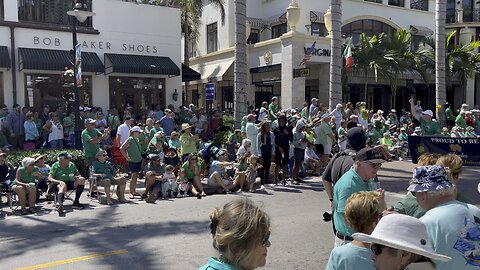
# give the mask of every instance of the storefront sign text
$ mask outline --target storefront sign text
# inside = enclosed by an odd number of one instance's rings
[[[125,43],[113,44],[108,41],[79,41],[79,44],[81,44],[82,49],[107,50],[109,51],[114,49],[117,46],[119,46],[119,50],[126,52],[130,52],[147,53],[154,54],[158,53],[158,47],[153,45],[137,44]],[[61,47],[62,43],[60,38],[52,37],[45,37],[33,36],[33,44],[36,45],[51,47]]]
[[[323,56],[330,57],[331,55],[331,51],[330,49],[316,48],[315,49],[313,53],[314,56]],[[307,52],[309,48],[305,47],[304,49],[304,53],[308,53]]]

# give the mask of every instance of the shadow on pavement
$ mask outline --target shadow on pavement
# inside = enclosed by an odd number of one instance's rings
[[[13,220],[4,223],[0,232],[0,239],[2,239],[2,250],[0,260],[24,255],[27,251],[40,250],[62,242],[77,246],[82,255],[116,250],[127,249],[129,253],[114,258],[114,260],[123,262],[116,265],[123,265],[119,269],[153,269],[154,262],[148,258],[156,258],[160,255],[158,250],[147,250],[143,242],[160,235],[165,236],[176,234],[195,234],[208,228],[208,222],[190,221],[157,221],[141,224],[121,225],[121,221],[117,216],[117,206],[93,210],[89,218],[75,219],[73,223],[67,224],[49,220],[33,215],[23,217],[35,222],[27,224]],[[101,263],[111,262],[112,257],[95,258]],[[29,264],[27,259],[24,264]]]

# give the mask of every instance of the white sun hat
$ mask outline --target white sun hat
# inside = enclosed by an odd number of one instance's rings
[[[409,252],[433,259],[446,262],[452,259],[447,256],[435,253],[432,248],[432,244],[427,233],[426,227],[419,219],[405,215],[399,214],[389,214],[381,219],[375,228],[371,235],[360,233],[354,233],[352,236],[355,240],[366,243],[373,243]]]

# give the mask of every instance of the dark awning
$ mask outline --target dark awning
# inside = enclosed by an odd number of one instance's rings
[[[0,46],[0,67],[5,68],[10,68],[11,66],[10,58],[9,55],[8,51],[8,47],[4,46]]]
[[[25,69],[44,70],[54,70],[63,71],[67,67],[73,67],[73,55],[71,51],[27,48],[19,48],[19,69],[21,70]],[[82,72],[91,72],[102,73],[104,72],[104,68],[103,64],[96,53],[90,52],[82,52]]]
[[[182,82],[186,82],[200,80],[202,75],[189,67],[182,63]]]
[[[123,73],[146,74],[152,74],[165,75],[180,76],[180,69],[169,57],[153,56],[132,55],[116,54],[105,54],[105,68],[106,74],[113,73]]]

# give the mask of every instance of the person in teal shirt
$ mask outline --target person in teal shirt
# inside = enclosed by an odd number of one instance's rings
[[[365,191],[372,191],[377,190],[377,184],[374,180],[381,165],[381,163],[386,162],[380,149],[366,147],[357,152],[354,164],[351,169],[342,176],[334,186],[333,197],[333,215],[336,232],[335,246],[339,246],[352,241],[351,237],[353,230],[348,225],[345,219],[346,203],[350,196],[356,192]],[[382,207],[384,209],[387,207],[384,207],[385,202],[383,200]]]
[[[438,135],[441,133],[441,129],[439,124],[435,121],[433,121],[433,112],[430,110],[426,110],[420,113],[418,113],[415,109],[413,98],[410,99],[410,104],[412,116],[420,122],[420,126],[422,130],[422,134],[425,136],[433,136]]]
[[[243,198],[231,201],[227,203],[221,208],[215,208],[209,215],[211,221],[210,225],[214,248],[220,253],[219,257],[211,257],[206,264],[199,268],[199,270],[238,270],[247,269],[252,270],[266,265],[267,249],[271,246],[270,237],[270,217],[261,209],[257,206],[248,198]]]

